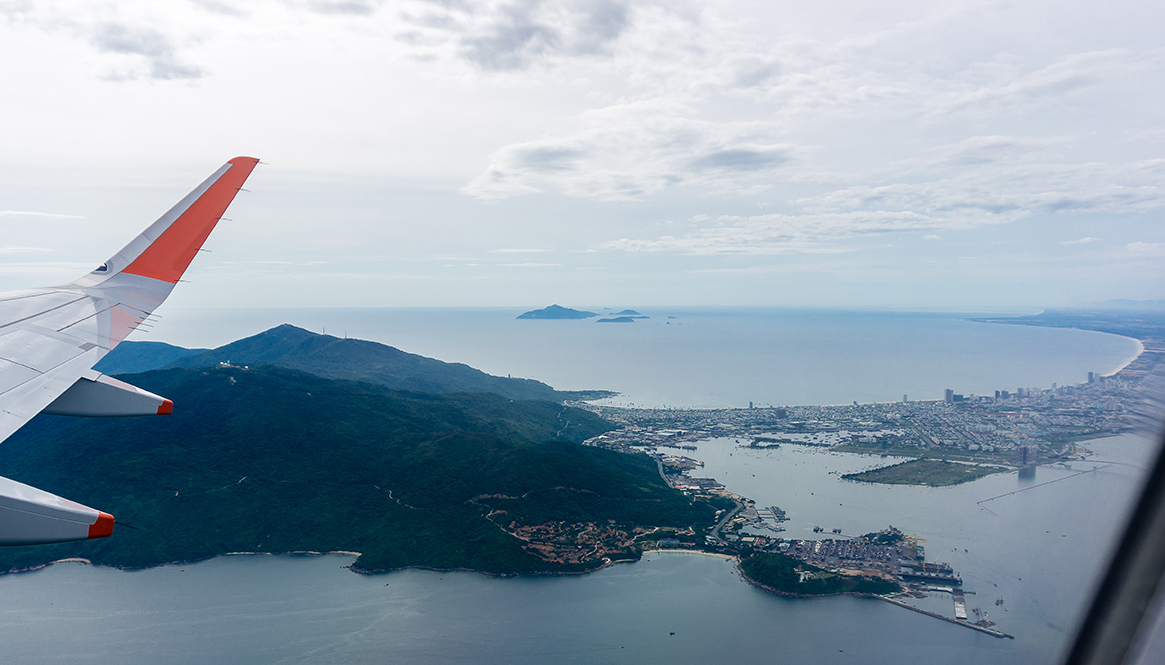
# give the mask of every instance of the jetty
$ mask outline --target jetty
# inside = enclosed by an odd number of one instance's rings
[[[910,610],[938,619],[966,627],[992,636],[998,638],[1015,639],[1014,636],[988,627],[979,625],[963,619],[952,618],[938,613],[929,611],[909,604],[895,598],[884,596],[876,596],[885,601]]]

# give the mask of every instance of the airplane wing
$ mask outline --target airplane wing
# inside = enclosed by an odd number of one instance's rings
[[[103,265],[74,282],[61,286],[0,293],[0,442],[8,437],[40,412],[82,416],[133,416],[171,413],[172,402],[92,370],[93,365],[144,322],[171,292],[259,160],[240,156],[229,161]],[[113,516],[0,476],[0,545],[38,544],[109,536],[113,532]]]

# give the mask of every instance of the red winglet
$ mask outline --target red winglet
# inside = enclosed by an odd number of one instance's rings
[[[157,415],[164,415],[171,414],[173,410],[173,402],[168,399],[164,399],[164,402],[158,407],[157,411]]]
[[[95,523],[89,526],[87,539],[108,537],[112,534],[115,522],[114,517],[107,513],[99,511],[98,517]]]
[[[232,166],[122,272],[129,273],[172,283],[177,283],[259,160],[248,157],[237,157],[228,162]]]

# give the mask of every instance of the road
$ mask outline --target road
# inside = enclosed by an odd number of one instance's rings
[[[710,533],[710,537],[718,544],[722,545],[726,544],[720,535],[720,531],[726,523],[735,517],[738,513],[744,509],[744,503],[737,499],[733,499],[736,507],[724,515],[713,528]]]

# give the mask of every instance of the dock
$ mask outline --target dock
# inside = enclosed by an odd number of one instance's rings
[[[954,618],[919,608],[894,598],[883,596],[877,596],[885,601],[910,610],[952,623],[959,625],[999,638],[1015,639],[1014,636],[991,628],[977,625],[968,621]]]
[[[954,613],[956,619],[965,620],[968,618],[966,609],[965,598],[961,590],[959,590],[952,593],[954,604]]]

